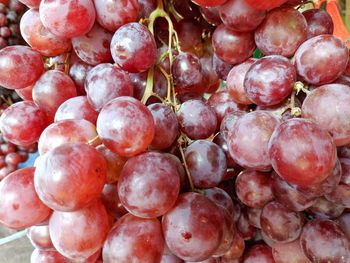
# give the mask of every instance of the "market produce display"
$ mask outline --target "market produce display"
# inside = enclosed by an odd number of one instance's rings
[[[0,4],[0,81],[2,99],[0,122],[0,224],[19,231],[15,235],[0,239],[0,245],[11,241],[25,233],[35,248],[28,262],[35,263],[95,262],[118,263],[175,263],[179,262],[228,263],[350,263],[350,63],[346,29],[338,18],[336,1],[316,1],[312,3],[301,0],[122,0],[19,0]],[[28,154],[38,149],[38,156],[32,166],[17,169],[17,165],[28,158]],[[19,45],[22,36],[26,43]]]

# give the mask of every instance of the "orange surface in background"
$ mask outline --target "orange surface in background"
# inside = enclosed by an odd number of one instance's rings
[[[321,7],[320,6],[323,2],[327,1],[326,11],[329,13],[332,18],[334,25],[334,30],[333,34],[339,37],[344,41],[347,41],[349,37],[349,33],[343,21],[338,8],[338,0],[315,0],[314,2],[316,6],[317,7]],[[350,43],[348,41],[347,46],[350,47]]]

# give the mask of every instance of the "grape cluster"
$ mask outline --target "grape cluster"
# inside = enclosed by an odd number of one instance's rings
[[[3,112],[0,119],[0,129],[4,140],[22,147],[38,142],[39,155],[33,166],[11,172],[0,184],[0,222],[7,227],[20,230],[25,229],[35,249],[31,257],[31,263],[44,262],[168,263],[172,262],[243,263],[269,263],[350,262],[350,75],[349,51],[345,42],[333,34],[334,25],[331,17],[325,10],[312,8],[302,0],[194,0],[190,1],[136,0],[20,0],[29,7],[20,21],[21,34],[29,46],[13,46],[0,49],[0,85],[16,92],[24,101],[14,103]]]

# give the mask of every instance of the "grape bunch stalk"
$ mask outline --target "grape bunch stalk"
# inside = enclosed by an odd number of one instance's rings
[[[0,181],[0,224],[20,232],[0,240],[1,245],[26,235],[35,248],[31,255],[30,263],[49,262],[163,263],[178,262],[237,263],[307,263],[350,262],[350,56],[347,43],[333,33],[337,25],[327,11],[303,0],[156,0],[21,0],[28,8],[20,20],[20,32],[27,45],[7,46],[0,50],[0,85],[20,96],[22,100],[7,107],[0,116],[1,140],[22,149],[37,143],[38,155],[33,166],[13,171]]]

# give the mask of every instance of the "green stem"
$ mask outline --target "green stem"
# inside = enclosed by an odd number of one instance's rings
[[[26,230],[22,230],[22,231],[17,232],[11,235],[0,239],[0,245],[3,245],[16,240],[21,238],[25,236],[27,232]]]

